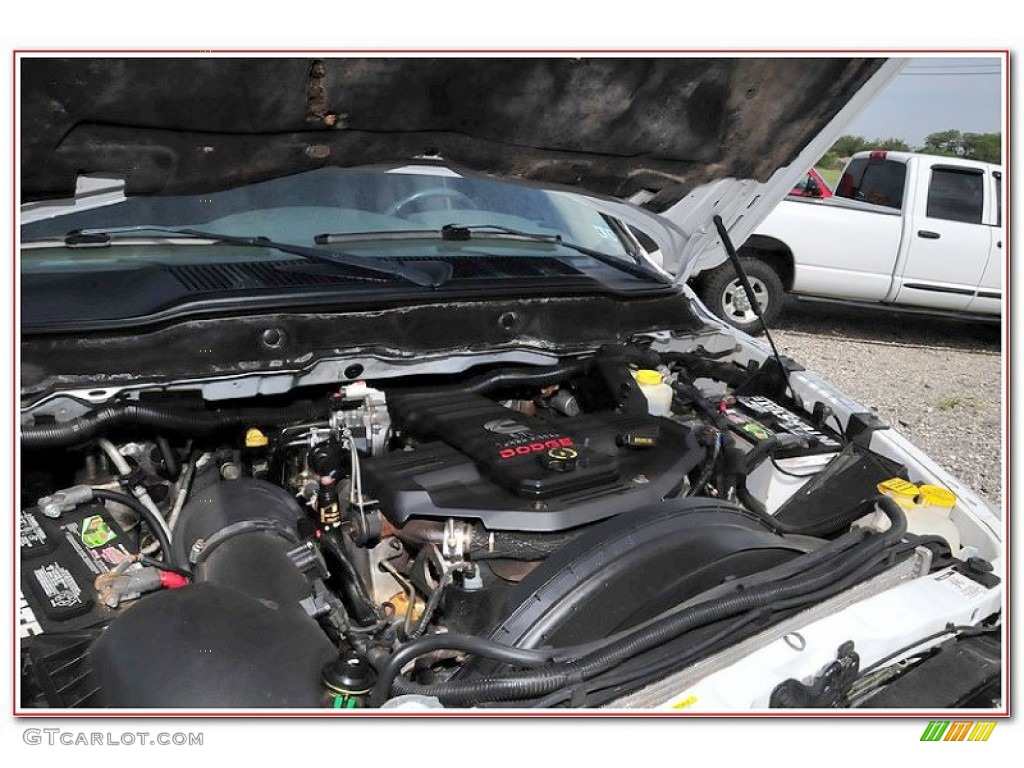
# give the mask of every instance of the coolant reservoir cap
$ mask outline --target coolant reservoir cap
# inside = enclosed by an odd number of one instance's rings
[[[269,444],[269,440],[265,434],[260,430],[256,428],[250,428],[245,435],[245,446],[248,448],[264,447]]]
[[[880,493],[886,494],[897,500],[913,500],[919,495],[920,489],[914,484],[901,478],[896,477],[889,479],[878,484],[877,488]]]
[[[635,378],[638,383],[643,386],[654,386],[659,385],[663,382],[663,377],[658,371],[649,369],[641,369],[636,372]]]
[[[924,506],[930,506],[950,508],[956,505],[957,501],[957,496],[950,490],[946,488],[928,484],[920,486],[919,502]]]

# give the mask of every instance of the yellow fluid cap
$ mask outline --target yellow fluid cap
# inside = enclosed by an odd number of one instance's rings
[[[887,494],[897,500],[912,500],[919,495],[920,489],[915,485],[901,478],[895,477],[882,482],[877,485],[878,491],[882,493]]]
[[[245,435],[245,447],[250,448],[264,447],[269,444],[269,440],[266,435],[256,428],[250,428]]]
[[[920,486],[920,501],[922,505],[948,508],[952,508],[957,502],[957,496],[950,490],[946,488],[928,484]]]
[[[662,376],[657,370],[641,369],[636,372],[636,380],[640,385],[653,386],[661,384],[663,380]]]

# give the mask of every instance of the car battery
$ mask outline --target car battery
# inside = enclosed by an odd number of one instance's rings
[[[725,412],[730,431],[737,437],[736,444],[744,452],[777,435],[787,434],[803,439],[804,445],[779,448],[757,466],[746,479],[746,486],[756,498],[763,499],[768,512],[772,513],[780,507],[809,480],[825,468],[843,447],[839,440],[814,426],[810,422],[769,399],[761,396],[740,396]]]
[[[96,577],[111,570],[137,552],[137,543],[101,503],[91,503],[54,519],[44,516],[38,508],[22,509],[20,520],[20,554],[21,572],[19,610],[19,634],[22,639],[45,633],[74,631],[103,624],[119,613],[119,609],[110,609],[101,602],[94,587]]]
[[[761,396],[741,396],[734,399],[736,404],[725,411],[730,430],[745,441],[751,447],[778,434],[788,434],[803,439],[807,445],[800,447],[781,448],[772,454],[777,458],[783,458],[837,453],[842,447],[842,442],[817,428],[804,418],[791,412],[768,398]]]

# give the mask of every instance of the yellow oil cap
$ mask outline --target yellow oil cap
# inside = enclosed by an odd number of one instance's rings
[[[636,372],[635,378],[638,383],[643,386],[655,386],[661,384],[663,380],[662,376],[657,370],[641,369]]]
[[[923,506],[930,506],[947,508],[951,508],[957,504],[957,496],[950,490],[946,488],[928,484],[920,485],[920,501]]]
[[[920,489],[916,485],[898,477],[894,477],[880,483],[877,486],[878,491],[889,496],[902,506],[914,505],[916,498],[920,494]]]
[[[245,447],[250,448],[264,447],[269,444],[269,440],[266,435],[256,428],[250,428],[245,435]]]

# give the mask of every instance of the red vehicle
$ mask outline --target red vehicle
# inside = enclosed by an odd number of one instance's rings
[[[824,199],[834,196],[829,186],[815,169],[811,168],[799,183],[793,187],[789,194],[794,196]]]

